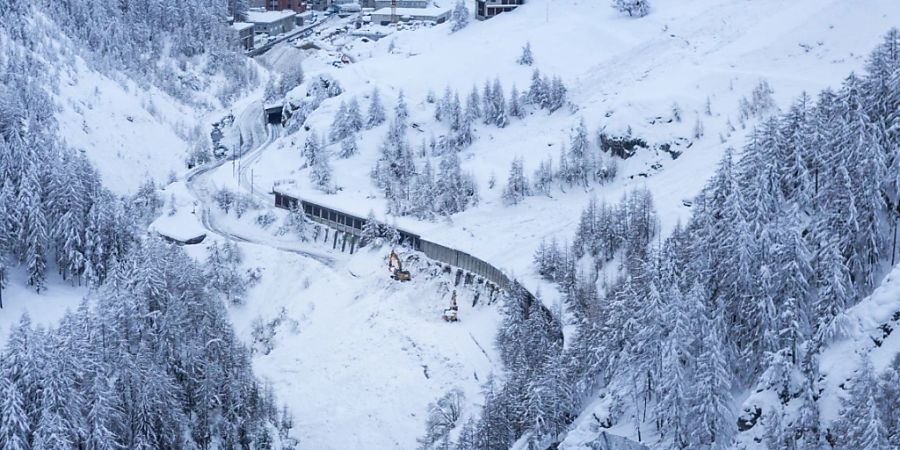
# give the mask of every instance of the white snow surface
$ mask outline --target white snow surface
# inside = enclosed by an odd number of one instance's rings
[[[397,217],[397,224],[432,239],[467,251],[519,277],[530,289],[553,290],[536,279],[530,260],[542,237],[571,238],[582,208],[592,195],[613,203],[633,187],[644,186],[652,190],[665,234],[690,213],[681,200],[693,198],[710,175],[726,146],[742,146],[747,129],[727,134],[725,124],[728,119],[737,126],[737,104],[762,79],[772,85],[781,108],[803,90],[812,92],[838,84],[843,77],[862,66],[865,56],[900,15],[900,3],[879,0],[862,8],[849,1],[748,2],[716,0],[656,1],[652,15],[636,21],[592,2],[535,0],[511,13],[473,24],[457,33],[449,35],[449,25],[394,32],[391,36],[374,42],[351,41],[342,48],[357,62],[341,68],[330,67],[331,55],[313,53],[303,64],[308,77],[325,71],[338,80],[347,92],[326,102],[306,123],[322,135],[327,133],[339,102],[356,95],[365,110],[372,87],[379,86],[389,118],[398,92],[403,89],[413,121],[423,132],[410,129],[409,140],[415,149],[425,139],[447,133],[446,125],[432,120],[433,106],[424,101],[429,89],[441,96],[446,85],[458,90],[464,99],[474,84],[499,78],[507,92],[515,83],[521,91],[528,88],[532,68],[514,63],[526,41],[532,44],[537,68],[547,75],[560,75],[569,87],[576,111],[537,112],[502,129],[478,124],[476,143],[461,155],[464,170],[472,171],[480,185],[481,205],[436,224]],[[610,185],[553,193],[554,198],[532,197],[514,207],[503,207],[499,197],[512,159],[522,155],[528,176],[548,156],[558,163],[560,147],[582,116],[592,134],[600,128],[619,135],[629,128],[653,145],[690,137],[696,118],[704,121],[706,136],[693,142],[676,161],[664,153],[645,152],[620,164],[619,179]],[[332,159],[339,194],[324,195],[312,187],[299,152],[306,132],[285,137],[259,159],[254,168],[259,186],[290,185],[290,190],[306,198],[365,216],[370,209],[380,215],[384,210],[383,196],[368,177],[387,129],[385,125],[362,134],[359,154],[347,160]],[[683,121],[668,123],[674,101],[682,109]],[[707,96],[712,104],[712,117],[702,113]],[[491,191],[486,185],[493,172],[499,184]],[[661,171],[649,168],[658,161]]]
[[[183,168],[188,144],[184,137],[197,123],[197,112],[154,88],[142,88],[127,79],[119,82],[88,68],[82,59],[76,58],[75,65],[61,75],[57,100],[62,110],[56,115],[60,128],[60,134],[69,145],[83,150],[99,171],[106,187],[119,194],[133,193],[142,182],[149,178],[159,182],[164,181],[170,172],[180,172]]]
[[[824,422],[829,423],[838,418],[842,399],[848,392],[840,385],[858,377],[858,371],[862,366],[862,358],[869,358],[876,373],[875,377],[886,369],[900,353],[900,334],[896,330],[900,313],[900,265],[896,265],[885,278],[882,283],[870,296],[846,311],[851,328],[845,337],[834,342],[823,351],[820,360],[820,371],[826,380],[824,394],[819,401]],[[880,328],[881,324],[888,324],[895,330],[885,338]],[[874,339],[882,340],[881,345],[875,345]]]
[[[404,449],[416,448],[416,438],[423,434],[428,404],[455,387],[467,394],[466,414],[472,414],[480,398],[480,386],[491,372],[498,372],[499,357],[492,346],[500,312],[481,298],[478,306],[472,307],[472,291],[457,287],[461,322],[447,323],[440,318],[453,289],[450,277],[433,277],[412,265],[412,281],[401,283],[388,278],[386,249],[365,249],[352,256],[337,254],[338,261],[333,268],[305,258],[261,247],[244,246],[249,264],[265,267],[262,283],[252,291],[247,305],[231,309],[238,335],[250,341],[252,319],[259,317],[268,322],[284,311],[287,319],[276,328],[275,349],[268,355],[257,354],[254,359],[255,373],[274,384],[278,400],[289,404],[295,415],[296,433],[303,448],[351,449],[355,448]]]
[[[637,20],[621,16],[602,2],[533,0],[518,9],[450,34],[448,25],[396,31],[378,42],[317,40],[323,51],[304,51],[306,77],[329,72],[348,92],[324,103],[307,124],[325,134],[340,101],[356,95],[365,111],[372,87],[379,86],[389,116],[400,88],[405,92],[412,119],[424,132],[409,130],[411,144],[446,133],[446,125],[432,121],[432,106],[423,100],[430,89],[440,96],[447,85],[464,95],[487,79],[499,78],[508,92],[514,82],[521,92],[528,87],[532,69],[514,63],[526,41],[530,42],[541,73],[563,77],[576,108],[549,115],[540,110],[502,130],[478,124],[476,143],[462,154],[464,169],[473,173],[480,185],[481,205],[449,219],[432,223],[397,217],[398,225],[477,256],[513,274],[552,305],[556,289],[538,279],[531,265],[532,254],[543,237],[571,238],[583,206],[592,195],[612,203],[635,186],[651,189],[666,234],[691,212],[681,201],[693,197],[712,173],[724,148],[742,145],[746,131],[726,132],[728,118],[737,126],[737,104],[761,79],[769,82],[782,109],[797,93],[832,86],[860,66],[886,30],[900,21],[900,3],[893,0],[873,0],[862,5],[849,0],[747,1],[737,0],[655,0],[650,16]],[[298,244],[254,227],[251,212],[244,220],[217,216],[221,226],[265,243],[241,243],[247,266],[262,268],[262,282],[251,290],[244,305],[229,308],[238,335],[252,345],[251,324],[257,317],[267,322],[284,313],[271,354],[253,356],[257,373],[272,382],[279,399],[294,411],[301,448],[414,448],[424,429],[427,404],[455,386],[466,392],[466,417],[477,412],[480,385],[488,374],[502,370],[492,342],[500,316],[495,305],[471,306],[472,292],[459,288],[462,322],[445,324],[439,314],[449,301],[449,281],[414,268],[412,283],[388,280],[383,251],[362,251],[352,256],[333,252],[318,243]],[[97,74],[79,62],[59,88],[61,134],[72,145],[84,148],[111,188],[120,193],[132,191],[147,175],[161,181],[171,169],[182,173],[187,131],[199,124],[203,133],[209,133],[210,115],[190,109],[157,91],[144,91]],[[707,136],[693,142],[676,161],[663,153],[644,152],[620,164],[618,180],[608,185],[553,193],[553,197],[531,197],[517,207],[504,207],[498,198],[512,158],[524,156],[527,175],[549,154],[557,162],[561,145],[582,116],[590,129],[622,134],[628,128],[653,145],[690,137],[696,118],[704,122]],[[306,132],[280,138],[250,162],[257,194],[278,183],[288,183],[300,196],[365,216],[371,208],[383,217],[384,201],[368,176],[387,128],[383,126],[363,134],[359,154],[347,160],[332,159],[339,194],[323,195],[311,187],[299,154]],[[897,306],[900,274],[895,270],[875,294],[849,312],[860,324],[859,333],[831,346],[821,360],[830,384],[852,374],[854,350],[867,344],[866,335]],[[0,343],[25,309],[36,322],[51,324],[88,293],[51,277],[50,290],[38,296],[25,287],[22,274],[15,271],[0,314]],[[232,108],[249,147],[266,141],[259,99],[264,78],[258,91]],[[574,449],[590,440],[590,414],[605,407],[599,399],[579,419],[582,433],[570,440]],[[871,353],[878,369],[900,348],[896,333]],[[190,193],[173,185],[179,216],[189,223]],[[332,257],[333,265],[282,249],[289,244]],[[225,166],[211,175],[217,186],[236,184]],[[202,259],[204,246],[220,237],[211,234],[203,245],[188,247],[190,255]],[[669,123],[672,102],[678,102],[685,120]],[[356,62],[339,68],[329,65],[340,52]],[[295,50],[280,53],[275,65],[282,66],[297,55]],[[840,391],[832,386],[822,405],[836,404]],[[707,96],[712,104],[712,116],[702,113]],[[499,183],[492,191],[486,185],[492,173]],[[613,431],[631,436],[625,423]]]

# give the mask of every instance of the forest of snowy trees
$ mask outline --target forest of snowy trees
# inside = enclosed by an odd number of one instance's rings
[[[119,3],[120,9],[95,2],[57,2],[45,5],[0,0],[0,152],[0,268],[24,271],[29,285],[40,294],[55,271],[67,283],[92,287],[90,298],[53,328],[36,327],[23,315],[0,354],[0,449],[50,449],[295,448],[296,442],[287,435],[293,424],[289,411],[277,409],[271,388],[261,385],[252,373],[248,350],[235,339],[222,301],[238,302],[250,277],[235,271],[240,257],[233,243],[211,252],[207,266],[200,266],[178,249],[146,234],[146,225],[157,216],[163,203],[152,182],[146,182],[135,194],[119,198],[106,190],[85,155],[61,142],[54,116],[54,103],[48,93],[58,82],[55,71],[48,68],[54,49],[44,47],[48,22],[34,19],[44,14],[57,20],[93,64],[147,74],[145,81],[165,82],[166,69],[138,58],[161,57],[153,52],[173,43],[180,55],[195,56],[211,48],[213,36],[197,35],[223,29],[224,4],[215,7],[192,2],[172,3],[166,13],[155,10],[156,2]],[[163,43],[131,30],[158,26],[172,31],[173,42]],[[194,41],[193,48],[178,48],[180,39]],[[108,40],[119,30],[118,41]],[[189,27],[210,25],[202,31]]]
[[[0,9],[12,8],[14,14],[3,23],[14,25],[27,19],[29,8],[46,15],[75,45],[69,47],[87,49],[76,53],[102,71],[122,70],[140,84],[152,84],[186,102],[192,102],[196,94],[207,89],[212,75],[223,75],[219,81],[224,83],[215,94],[222,101],[232,100],[249,84],[257,80],[257,73],[239,51],[231,36],[226,17],[235,4],[247,3],[243,0],[219,0],[210,2],[169,0],[149,0],[111,3],[100,0],[62,0],[58,1],[42,1],[31,7],[31,3],[8,1],[0,2]],[[22,40],[28,45],[49,45],[41,36],[32,41]],[[195,102],[201,104],[205,101],[198,97]],[[53,35],[58,34],[52,29],[46,34]]]
[[[0,448],[6,450],[36,448],[47,449],[86,448],[94,449],[253,448],[293,448],[296,443],[286,435],[293,425],[290,413],[277,407],[270,387],[260,385],[251,372],[249,352],[234,336],[223,303],[211,294],[208,276],[183,252],[156,240],[135,243],[126,256],[117,261],[93,306],[83,302],[77,311],[67,314],[55,329],[33,328],[28,317],[23,316],[0,355]]]
[[[508,370],[501,388],[490,382],[480,422],[468,425],[456,447],[462,449],[505,449],[528,429],[534,437],[556,437],[599,389],[615,397],[611,420],[632,422],[639,439],[646,426],[668,446],[676,448],[726,448],[737,431],[732,391],[757,386],[777,392],[781,401],[760,420],[767,430],[769,449],[887,449],[900,447],[900,424],[896,415],[898,363],[877,376],[865,354],[839,419],[830,425],[820,422],[818,356],[822,348],[847,331],[846,309],[871,292],[891,261],[900,203],[900,35],[893,29],[870,56],[864,75],[849,75],[838,90],[823,90],[815,100],[803,94],[782,114],[770,117],[753,131],[741,152],[727,151],[712,179],[695,200],[692,218],[659,245],[655,245],[656,222],[649,194],[640,191],[630,194],[616,207],[590,202],[571,244],[544,243],[535,258],[540,274],[560,285],[567,316],[577,331],[564,350],[555,345],[522,343],[544,338],[553,327],[524,320],[505,322],[497,339]],[[532,350],[524,363],[506,357],[524,346]],[[527,339],[509,340],[522,326],[532,326]],[[523,316],[513,309],[506,316]]]
[[[481,92],[475,85],[463,102],[459,93],[446,88],[442,98],[430,93],[425,101],[434,105],[434,119],[448,126],[447,133],[424,142],[416,149],[410,144],[407,133],[409,126],[409,111],[402,91],[398,97],[386,135],[380,147],[380,156],[371,173],[374,182],[384,193],[388,201],[388,213],[396,215],[409,215],[425,220],[458,213],[479,203],[478,186],[473,176],[461,170],[458,153],[470,146],[477,139],[476,127],[480,124],[502,128],[507,126],[511,119],[523,119],[530,108],[537,110],[545,109],[551,114],[567,102],[567,90],[559,77],[549,78],[534,70],[532,86],[522,94],[513,85],[508,98],[498,78],[491,82],[486,81]],[[388,121],[377,90],[372,95],[367,119],[363,120],[355,99],[341,105],[336,113],[330,132],[331,141],[341,143],[340,157],[351,157],[356,151],[356,134],[363,129],[377,126]],[[576,155],[561,155],[560,172],[554,175],[542,161],[540,171],[536,176],[536,192],[546,193],[553,179],[567,180],[577,178],[585,183],[596,176],[607,179],[615,175],[614,164],[595,164],[593,154],[579,153]],[[587,152],[589,143],[583,122],[573,138],[574,152]],[[569,170],[590,165],[590,172],[572,174]],[[578,160],[578,164],[570,167],[566,158]],[[528,194],[522,191],[510,195],[517,198]],[[432,159],[437,159],[437,168],[433,164]],[[602,165],[603,169],[592,170]]]
[[[133,239],[135,222],[149,218],[161,204],[152,184],[146,184],[129,202],[122,202],[102,187],[99,176],[84,155],[58,142],[53,115],[44,110],[52,103],[45,92],[26,80],[18,79],[12,73],[5,81],[21,89],[0,92],[0,173],[3,181],[0,187],[0,254],[24,265],[28,274],[28,282],[38,293],[44,289],[48,270],[56,269],[62,277],[76,284],[100,285],[108,275],[110,260],[123,253]]]

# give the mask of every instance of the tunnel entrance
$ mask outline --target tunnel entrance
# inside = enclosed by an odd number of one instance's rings
[[[267,124],[279,125],[283,124],[283,105],[278,105],[276,106],[272,106],[265,109],[265,119]]]

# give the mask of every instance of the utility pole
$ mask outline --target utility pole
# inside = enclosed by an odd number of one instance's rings
[[[3,307],[2,296],[2,292],[6,285],[5,274],[6,276],[6,269],[4,264],[1,260],[0,263],[0,309],[4,308]]]
[[[897,245],[897,230],[898,226],[897,225],[898,218],[900,218],[900,213],[895,213],[895,219],[893,225],[893,244],[892,253],[891,266],[894,266],[896,261]]]

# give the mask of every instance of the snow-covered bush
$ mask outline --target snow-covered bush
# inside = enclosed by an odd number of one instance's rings
[[[739,118],[742,124],[747,120],[752,117],[759,119],[763,118],[770,113],[777,111],[773,95],[774,91],[765,80],[761,80],[754,88],[752,92],[749,100],[744,96],[739,102]]]
[[[270,211],[266,211],[256,216],[255,223],[262,228],[266,229],[273,223],[278,219]]]
[[[649,13],[650,9],[649,0],[612,0],[612,7],[621,12],[633,17],[644,17]]]
[[[231,190],[227,188],[221,188],[213,194],[213,198],[219,208],[227,214],[229,213],[233,206],[236,198],[236,194]]]
[[[530,42],[526,42],[525,46],[523,46],[521,55],[516,62],[520,65],[532,66],[534,64],[534,60],[531,47]]]
[[[277,230],[277,234],[281,235],[290,234],[304,241],[309,240],[310,229],[308,221],[302,208],[291,208],[285,218],[281,227]]]
[[[428,417],[426,421],[426,428],[425,435],[417,440],[422,448],[429,449],[437,443],[439,448],[449,448],[449,434],[456,427],[461,416],[463,403],[465,396],[461,390],[457,389],[452,389],[436,401],[428,405]]]

